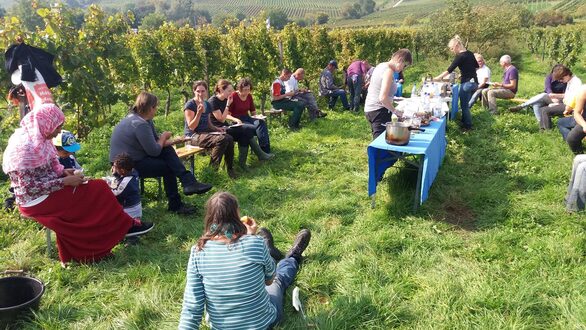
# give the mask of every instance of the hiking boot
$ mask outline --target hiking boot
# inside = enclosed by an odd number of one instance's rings
[[[320,111],[319,113],[318,111],[317,118],[323,118],[327,116],[327,113],[323,112]]]
[[[126,237],[130,237],[139,236],[144,234],[148,232],[154,228],[154,224],[149,222],[144,222],[139,219],[134,218],[136,219],[133,219],[133,225],[128,231],[126,235]]]
[[[257,235],[262,237],[265,241],[265,243],[269,250],[269,252],[272,258],[277,262],[282,259],[283,259],[283,255],[281,251],[274,246],[274,240],[272,235],[269,230],[263,227],[258,230]]]
[[[233,169],[228,169],[227,172],[228,176],[232,179],[236,179],[238,176],[235,170]]]
[[[182,204],[179,208],[171,210],[170,211],[180,215],[191,215],[195,214],[197,210],[196,207],[191,206],[184,204]]]
[[[307,247],[311,238],[311,232],[307,229],[302,229],[297,235],[292,247],[286,254],[285,257],[286,258],[292,257],[296,259],[298,263],[302,263],[302,254]]]
[[[188,196],[190,195],[197,194],[202,194],[208,192],[212,187],[212,185],[204,183],[196,182],[195,183],[184,187],[183,190],[184,194]]]
[[[523,109],[524,107],[519,105],[519,106],[510,107],[508,110],[511,112],[517,112]]]

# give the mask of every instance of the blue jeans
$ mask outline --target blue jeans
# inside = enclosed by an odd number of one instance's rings
[[[353,75],[348,78],[347,82],[350,93],[350,107],[352,110],[357,112],[359,110],[362,87],[363,87],[362,75]]]
[[[272,284],[265,287],[269,295],[270,302],[274,305],[277,311],[277,316],[275,321],[271,326],[275,325],[282,321],[284,312],[283,301],[286,289],[292,284],[299,268],[297,261],[294,258],[290,257],[281,260],[277,265],[276,274]]]
[[[462,113],[462,121],[463,127],[468,128],[472,127],[472,120],[469,103],[473,93],[477,89],[478,85],[477,83],[469,82],[465,82],[460,85],[459,93],[460,105]]]
[[[397,86],[397,90],[395,94],[393,95],[397,97],[402,97],[403,93],[403,84],[398,82],[396,82]]]
[[[577,124],[573,116],[571,117],[566,117],[562,118],[558,121],[557,125],[564,139],[574,154],[581,154],[585,151],[582,144],[582,140],[586,137],[586,133],[584,133],[583,127]]]
[[[248,115],[243,115],[245,116],[236,117],[246,123],[254,125],[256,129],[256,134],[258,138],[259,145],[264,152],[270,153],[270,142],[268,128],[265,120],[260,120],[252,118]]]
[[[343,106],[346,110],[350,109],[347,98],[345,90],[341,89],[338,89],[334,91],[327,95],[329,98],[328,106],[331,110],[332,109],[334,108],[338,98],[339,96],[340,98]]]
[[[473,94],[469,102],[468,103],[468,107],[471,108],[476,102],[481,95],[483,90],[488,88],[478,88]]]
[[[562,136],[564,141],[568,141],[567,140],[568,135],[572,129],[576,126],[576,122],[573,116],[571,117],[565,117],[558,120],[557,125],[560,132]]]

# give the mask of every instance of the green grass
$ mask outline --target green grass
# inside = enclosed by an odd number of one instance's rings
[[[586,327],[586,224],[584,216],[565,213],[563,201],[573,156],[556,131],[540,134],[531,112],[492,116],[475,105],[473,109],[474,131],[462,134],[455,123],[449,124],[447,154],[427,201],[416,214],[411,212],[415,172],[390,168],[378,188],[376,208],[371,209],[367,191],[367,157],[370,129],[362,114],[330,111],[328,117],[315,123],[304,122],[301,132],[288,132],[283,119],[270,122],[271,139],[277,158],[269,162],[250,161],[251,170],[233,181],[223,172],[213,172],[207,165],[208,157],[198,157],[196,168],[198,179],[214,184],[214,191],[225,190],[238,195],[243,214],[251,215],[273,232],[278,247],[286,251],[299,228],[311,228],[313,237],[295,284],[300,287],[309,323],[319,329],[388,329],[392,328],[445,329],[487,328],[524,329],[578,329]],[[23,269],[45,282],[47,289],[37,315],[17,325],[23,329],[176,329],[181,305],[189,249],[201,234],[203,211],[190,218],[165,213],[165,202],[156,200],[156,185],[150,182],[144,199],[145,219],[154,221],[157,227],[135,246],[117,246],[114,259],[93,265],[74,265],[62,270],[54,253],[49,257],[45,255],[44,232],[33,220],[20,220],[16,214],[0,213],[0,269]],[[99,176],[107,169],[108,126],[95,130],[83,143],[79,158],[89,172]],[[521,95],[528,96],[540,91],[547,66],[524,57],[515,58],[521,70]],[[439,72],[449,64],[445,61],[421,61],[406,71],[408,82],[419,78],[422,72]],[[286,320],[280,329],[307,329],[304,319],[291,308],[289,294],[286,299]],[[179,133],[182,129],[179,99],[170,118],[157,117],[157,126]],[[208,195],[185,198],[201,208]],[[489,62],[496,78],[502,74],[493,63]],[[586,78],[582,63],[576,73]],[[510,103],[499,102],[502,110]]]

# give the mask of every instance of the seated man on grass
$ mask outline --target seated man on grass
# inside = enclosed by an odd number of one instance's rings
[[[337,101],[338,97],[340,97],[345,110],[350,110],[345,90],[335,85],[334,86],[334,81],[333,72],[338,68],[338,64],[335,60],[331,60],[321,74],[319,84],[320,84],[319,91],[320,96],[325,96],[329,98],[328,105],[329,109],[333,109]]]
[[[314,119],[324,117],[328,114],[322,112],[319,110],[315,96],[311,92],[311,91],[305,88],[300,88],[298,82],[305,79],[305,72],[303,68],[298,68],[292,75],[289,80],[285,82],[286,88],[286,93],[294,92],[294,96],[290,99],[296,100],[304,105],[307,109],[311,120],[316,120]]]
[[[300,123],[302,112],[305,106],[303,103],[290,99],[296,94],[293,91],[287,92],[285,82],[289,80],[292,74],[290,70],[286,68],[283,68],[280,75],[273,83],[271,89],[271,103],[274,109],[283,109],[281,110],[293,111],[293,113],[289,120],[289,128],[293,130],[298,130],[300,127],[299,123]]]
[[[519,73],[516,67],[512,65],[510,55],[503,55],[500,59],[499,63],[504,70],[502,83],[492,83],[495,88],[487,89],[482,91],[482,104],[484,108],[488,107],[491,114],[498,114],[496,99],[511,99],[515,97],[518,87],[519,77]]]

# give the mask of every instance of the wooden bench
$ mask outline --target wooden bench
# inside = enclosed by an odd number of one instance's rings
[[[186,146],[178,148],[174,148],[179,158],[183,161],[190,160],[190,169],[192,173],[194,173],[195,159],[195,155],[205,152],[205,149],[197,146],[186,145]],[[158,199],[162,199],[162,186],[161,177],[155,177],[158,185]],[[144,180],[149,178],[140,177],[140,187],[141,195],[145,194],[144,193]]]
[[[509,100],[512,102],[523,103],[527,101],[528,101],[528,99],[520,98],[513,98]]]

